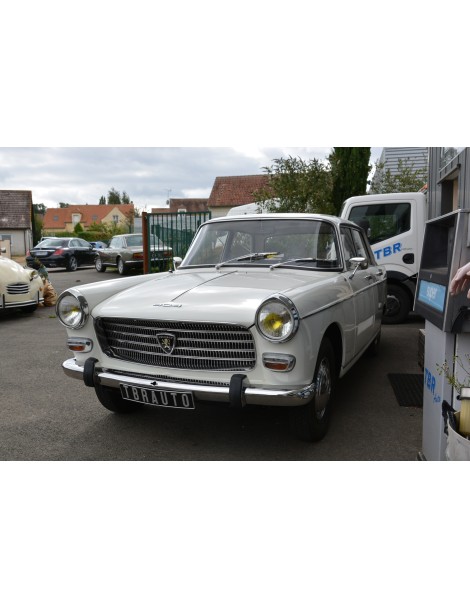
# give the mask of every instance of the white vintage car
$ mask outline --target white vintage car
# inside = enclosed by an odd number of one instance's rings
[[[327,431],[335,382],[348,371],[366,350],[377,348],[380,338],[382,316],[386,299],[386,273],[376,263],[364,233],[357,225],[332,216],[304,214],[267,214],[224,217],[210,220],[200,227],[186,256],[178,269],[170,272],[113,280],[72,288],[62,293],[57,304],[57,314],[68,333],[67,346],[75,355],[63,363],[64,373],[94,388],[99,401],[109,410],[119,413],[133,411],[142,404],[183,409],[195,409],[200,400],[227,403],[236,408],[252,405],[288,406],[294,431],[301,437],[311,441],[321,439]]]
[[[35,310],[39,304],[43,302],[43,282],[37,271],[32,269],[23,267],[15,261],[1,255],[0,252],[0,312],[9,309],[16,309],[20,308],[24,311],[31,312]]]

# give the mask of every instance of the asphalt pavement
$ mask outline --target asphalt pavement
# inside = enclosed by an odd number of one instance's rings
[[[379,355],[364,356],[338,384],[330,430],[325,439],[315,445],[300,441],[290,433],[287,413],[284,409],[257,408],[235,411],[222,404],[203,404],[192,412],[158,409],[143,407],[137,414],[121,416],[109,412],[100,405],[92,389],[64,375],[60,364],[71,355],[65,346],[66,332],[56,318],[54,308],[41,307],[31,314],[9,312],[0,316],[0,383],[1,391],[0,414],[0,461],[92,461],[127,460],[156,461],[181,460],[216,461],[220,460],[247,461],[297,460],[302,461],[392,461],[415,460],[421,448],[422,426],[422,406],[400,406],[388,374],[417,375],[422,373],[418,363],[419,330],[424,327],[424,320],[412,315],[404,324],[383,327]],[[60,269],[50,270],[50,280],[58,293],[69,287],[118,277],[116,272],[97,273],[93,268],[83,268],[71,273]]]

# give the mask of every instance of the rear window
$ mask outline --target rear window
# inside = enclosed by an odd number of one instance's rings
[[[40,243],[37,247],[64,247],[68,245],[68,240],[64,239],[46,239]]]

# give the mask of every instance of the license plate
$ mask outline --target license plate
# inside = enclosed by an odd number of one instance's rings
[[[185,409],[195,409],[193,395],[188,392],[180,392],[168,390],[164,390],[143,388],[121,383],[120,386],[121,394],[123,398],[130,401],[163,407]]]

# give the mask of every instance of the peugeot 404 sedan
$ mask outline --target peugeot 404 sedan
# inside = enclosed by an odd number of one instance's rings
[[[68,331],[67,346],[74,354],[62,364],[65,373],[93,388],[102,406],[116,413],[130,413],[141,407],[195,409],[202,400],[239,408],[251,405],[280,406],[289,409],[293,431],[304,440],[317,441],[325,436],[329,424],[335,384],[367,350],[376,350],[380,341],[382,317],[386,300],[386,272],[376,263],[363,230],[355,224],[332,216],[307,214],[267,214],[215,218],[200,227],[185,258],[177,269],[163,273],[117,279],[68,289],[58,299],[57,316]]]

